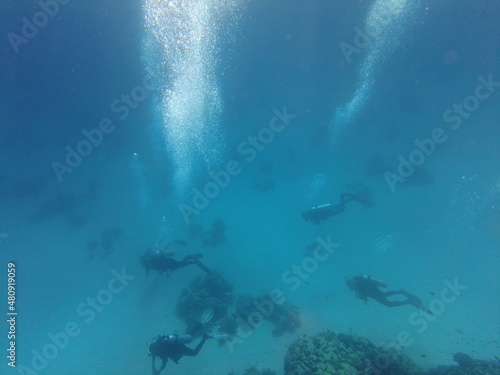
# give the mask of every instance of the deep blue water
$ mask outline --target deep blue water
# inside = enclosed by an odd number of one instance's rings
[[[173,239],[187,241],[187,247],[176,247],[176,258],[202,252],[205,265],[222,273],[234,287],[234,295],[249,293],[256,296],[281,288],[289,303],[299,307],[302,324],[295,332],[272,338],[273,325],[266,322],[232,352],[209,341],[197,357],[166,365],[168,374],[240,374],[253,365],[283,374],[283,358],[289,344],[304,334],[312,335],[326,329],[360,334],[378,345],[388,344],[403,330],[414,339],[404,352],[425,369],[452,362],[453,353],[462,352],[483,360],[498,356],[500,197],[499,151],[500,79],[500,33],[496,25],[500,15],[498,1],[368,1],[207,1],[133,1],[44,2],[4,0],[1,4],[1,87],[0,94],[1,200],[0,237],[2,304],[7,312],[7,263],[15,261],[17,272],[16,370],[3,358],[2,373],[27,374],[20,366],[33,367],[33,358],[51,343],[50,337],[75,323],[79,330],[41,369],[40,374],[139,374],[151,372],[145,344],[150,336],[185,331],[185,324],[174,312],[181,290],[204,272],[195,266],[173,271],[169,278],[151,272],[147,277],[138,260],[147,247],[163,246]],[[433,321],[412,324],[412,305],[390,309],[371,300],[366,306],[344,285],[344,278],[364,273],[385,281],[391,290],[408,289],[436,313]],[[302,220],[301,213],[317,205],[340,202],[340,193],[371,194],[374,205],[348,201],[343,212],[318,225]],[[87,322],[80,312],[125,266],[131,281]],[[217,218],[225,223],[225,242],[210,247],[187,234],[192,222],[208,230]],[[340,244],[325,261],[313,260],[306,248],[319,237]],[[467,288],[444,304],[441,293],[454,280]],[[106,250],[102,240],[103,231],[121,228]],[[0,335],[3,350],[9,348],[6,322]],[[310,269],[301,280],[294,266]]]

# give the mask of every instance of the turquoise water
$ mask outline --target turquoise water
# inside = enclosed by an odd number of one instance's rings
[[[247,1],[184,0],[16,2],[2,1],[2,67],[0,121],[2,214],[0,220],[1,287],[6,315],[8,263],[16,263],[15,369],[4,357],[1,374],[151,374],[146,342],[155,335],[187,332],[186,317],[175,312],[183,292],[204,270],[189,266],[164,275],[151,271],[147,277],[138,259],[147,248],[162,249],[174,239],[188,243],[171,245],[177,259],[201,252],[203,265],[221,273],[233,289],[226,316],[237,314],[238,296],[249,294],[253,300],[274,291],[298,310],[301,324],[275,337],[272,317],[249,332],[241,322],[229,343],[207,342],[197,357],[167,363],[167,374],[241,374],[252,366],[284,374],[283,364],[288,345],[303,336],[330,330],[361,335],[382,347],[396,341],[404,331],[411,341],[403,352],[424,369],[452,363],[453,354],[460,351],[480,360],[499,356],[499,218],[500,176],[498,172],[500,96],[498,5],[495,1],[443,1],[436,5],[425,1]],[[389,308],[371,300],[365,305],[345,284],[345,278],[367,273],[388,284],[388,290],[405,290],[417,295],[435,316],[429,316],[412,306]],[[341,193],[355,193],[358,201],[347,202],[344,211],[317,225],[300,217],[305,210],[328,203],[339,204]],[[5,354],[10,345],[8,322],[4,322],[0,339]],[[222,321],[216,315],[207,330],[218,334]],[[223,237],[210,230],[217,219],[224,223]],[[195,316],[212,302],[202,300],[192,310]]]

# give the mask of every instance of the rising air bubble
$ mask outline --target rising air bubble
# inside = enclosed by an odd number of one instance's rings
[[[370,10],[365,21],[365,28],[368,38],[367,54],[361,65],[359,74],[360,78],[356,85],[355,92],[350,101],[336,109],[330,125],[333,141],[337,141],[339,136],[357,117],[365,108],[372,93],[372,84],[382,69],[385,61],[397,50],[403,42],[410,25],[414,22],[414,14],[421,0],[377,0]]]
[[[196,173],[204,173],[220,165],[224,148],[224,141],[219,123],[222,111],[222,103],[218,79],[223,65],[219,63],[221,42],[229,40],[228,35],[234,36],[234,26],[242,0],[225,1],[215,0],[144,0],[143,6],[146,32],[143,44],[143,58],[146,69],[161,81],[153,111],[158,123],[154,126],[162,129],[165,141],[164,145],[175,168],[173,181],[180,198],[193,188]]]

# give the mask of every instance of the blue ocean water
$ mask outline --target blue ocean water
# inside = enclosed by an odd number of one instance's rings
[[[500,5],[496,1],[336,0],[221,1],[211,0],[70,1],[56,0],[24,1],[3,0],[1,7],[0,147],[1,151],[0,283],[5,322],[16,314],[15,323],[3,322],[0,339],[5,354],[14,342],[15,356],[0,363],[2,374],[144,374],[152,372],[145,342],[158,334],[185,333],[188,326],[175,309],[184,289],[205,272],[198,267],[181,268],[168,275],[145,271],[138,260],[147,248],[162,249],[175,240],[188,243],[171,245],[177,259],[201,252],[203,265],[220,272],[234,289],[227,316],[235,313],[238,295],[261,296],[278,290],[299,311],[300,325],[274,338],[272,321],[266,320],[249,333],[239,327],[231,342],[220,345],[209,339],[197,357],[167,363],[166,374],[242,374],[253,366],[283,374],[284,357],[290,344],[304,335],[313,335],[325,330],[358,334],[381,346],[397,341],[403,331],[410,337],[404,353],[424,369],[452,363],[453,353],[462,352],[481,360],[499,356],[499,299],[500,176],[499,171],[500,33],[495,25],[500,15]],[[412,306],[389,308],[371,300],[365,305],[345,284],[345,279],[366,273],[388,284],[388,290],[407,290],[419,297],[434,315],[428,315]],[[303,219],[302,212],[329,203],[344,210],[318,224]],[[9,268],[14,271],[15,303],[8,304]],[[354,194],[354,200],[341,205],[341,194]],[[223,234],[210,228],[222,222]],[[220,331],[220,321],[210,329]]]

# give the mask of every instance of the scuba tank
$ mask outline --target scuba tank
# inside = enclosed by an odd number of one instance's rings
[[[190,343],[193,338],[191,335],[182,335],[172,334],[167,336],[161,335],[157,336],[149,339],[146,344],[148,355],[153,355],[152,351],[156,349],[164,343],[171,344],[176,344],[178,343],[183,344]]]
[[[174,344],[179,343],[184,344],[189,343],[192,341],[193,337],[190,335],[181,335],[173,334],[167,336],[167,342],[170,344]]]
[[[320,210],[328,208],[332,206],[332,204],[330,203],[326,203],[328,204],[324,204],[312,207],[310,210],[311,211],[315,210],[320,211]]]
[[[384,288],[388,286],[386,283],[379,280],[373,278],[369,275],[365,274],[363,274],[359,276],[363,279],[368,280],[372,282],[376,285],[380,287]]]

